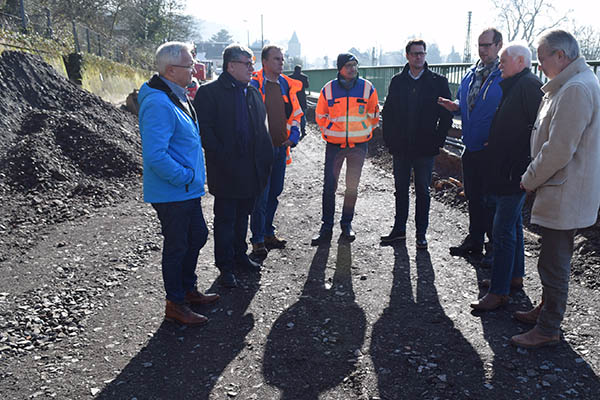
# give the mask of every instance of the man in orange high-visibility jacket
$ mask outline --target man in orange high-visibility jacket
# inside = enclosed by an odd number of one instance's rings
[[[286,164],[290,163],[289,149],[298,143],[300,135],[300,123],[303,113],[296,94],[303,88],[301,82],[282,75],[284,60],[282,48],[275,45],[268,45],[263,48],[261,56],[263,69],[253,73],[250,84],[259,90],[266,107],[268,128],[272,141],[274,154],[272,170],[265,189],[257,199],[251,218],[252,244],[253,250],[250,256],[255,262],[262,262],[266,257],[269,250],[275,248],[285,248],[286,240],[276,237],[273,222],[278,204],[278,196],[283,192]]]
[[[316,121],[321,128],[323,140],[327,141],[326,150],[323,195],[322,227],[311,243],[314,247],[331,241],[335,210],[335,193],[342,164],[346,159],[346,186],[341,221],[342,236],[349,241],[356,239],[351,223],[353,219],[359,181],[367,149],[367,143],[372,137],[372,131],[379,123],[379,109],[377,92],[370,82],[358,77],[358,61],[352,53],[341,53],[337,59],[338,77],[325,85],[321,91],[315,114]]]

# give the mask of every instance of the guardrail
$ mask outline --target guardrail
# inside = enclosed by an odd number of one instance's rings
[[[389,83],[394,75],[402,71],[405,66],[378,66],[374,67],[359,67],[359,75],[373,83],[378,93],[380,101],[384,100],[388,90]],[[430,69],[447,77],[453,98],[455,98],[458,87],[462,78],[472,65],[467,63],[457,63],[455,64],[433,64],[429,65]],[[314,92],[318,91],[329,81],[336,78],[338,69],[332,68],[330,69],[317,69],[303,70],[310,80],[310,87]],[[600,60],[588,61],[588,63],[596,75],[600,77]],[[547,80],[538,67],[538,63],[533,61],[532,71],[544,81]]]

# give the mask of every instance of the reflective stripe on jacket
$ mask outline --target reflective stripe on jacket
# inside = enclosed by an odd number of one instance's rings
[[[304,114],[300,106],[297,96],[297,92],[301,90],[303,86],[301,81],[296,80],[284,75],[280,74],[278,80],[284,102],[286,114],[286,129],[288,137],[294,144],[298,143],[300,135],[300,124],[301,118]],[[261,95],[264,103],[265,99],[265,94],[264,81],[266,80],[263,69],[254,72],[250,84],[257,88]],[[291,158],[289,146],[287,147],[287,158],[286,163],[290,164],[292,160]]]
[[[328,82],[321,91],[315,113],[315,120],[321,128],[323,139],[330,143],[339,144],[343,148],[347,146],[353,147],[357,143],[368,142],[372,137],[372,131],[379,123],[379,108],[377,92],[369,81],[358,77],[353,87],[348,90],[342,87],[337,79]]]

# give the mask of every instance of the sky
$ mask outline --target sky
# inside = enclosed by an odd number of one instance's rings
[[[472,0],[456,1],[430,0],[418,2],[349,0],[343,1],[311,0],[293,2],[268,0],[253,2],[234,0],[230,3],[208,2],[188,0],[186,12],[204,21],[202,35],[205,40],[222,28],[227,29],[236,41],[246,45],[249,37],[251,43],[261,39],[261,13],[263,17],[263,33],[265,40],[287,47],[287,43],[295,30],[302,47],[302,56],[309,60],[327,55],[331,59],[353,47],[365,52],[372,47],[385,52],[403,49],[409,38],[419,37],[430,43],[437,43],[443,55],[449,54],[453,46],[461,56],[464,49],[467,30],[467,12],[472,10],[471,43],[476,44],[478,34],[487,26],[498,26],[491,0]],[[550,0],[555,7],[557,16],[565,15],[571,9],[569,16],[580,25],[595,25],[600,11],[600,2],[592,0]],[[295,10],[290,4],[299,4]]]

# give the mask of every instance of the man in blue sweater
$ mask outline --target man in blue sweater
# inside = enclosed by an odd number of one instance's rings
[[[206,317],[191,310],[189,304],[209,304],[219,299],[218,294],[201,294],[196,287],[197,278],[195,271],[199,252],[206,242],[208,233],[201,206],[201,197],[205,194],[204,187],[205,179],[204,158],[196,113],[186,95],[186,86],[191,82],[194,65],[190,45],[178,42],[169,42],[160,46],[156,53],[156,63],[159,73],[142,85],[138,95],[140,105],[139,116],[139,126],[142,141],[144,200],[152,204],[158,215],[164,237],[162,257],[162,271],[166,296],[165,319],[187,325],[200,325],[209,321]]]
[[[486,159],[484,149],[487,144],[489,132],[493,117],[502,97],[502,90],[499,84],[502,80],[498,54],[502,46],[502,34],[494,28],[488,28],[482,32],[478,39],[478,46],[480,59],[469,71],[462,80],[457,95],[456,103],[443,97],[438,99],[438,103],[450,111],[461,115],[462,123],[462,138],[465,148],[462,156],[464,189],[468,201],[469,223],[469,233],[460,246],[450,247],[450,253],[457,256],[478,255],[482,252],[485,232],[490,240],[482,265],[489,268],[492,264],[491,236],[493,212],[484,205],[484,191],[485,171],[489,166]]]

